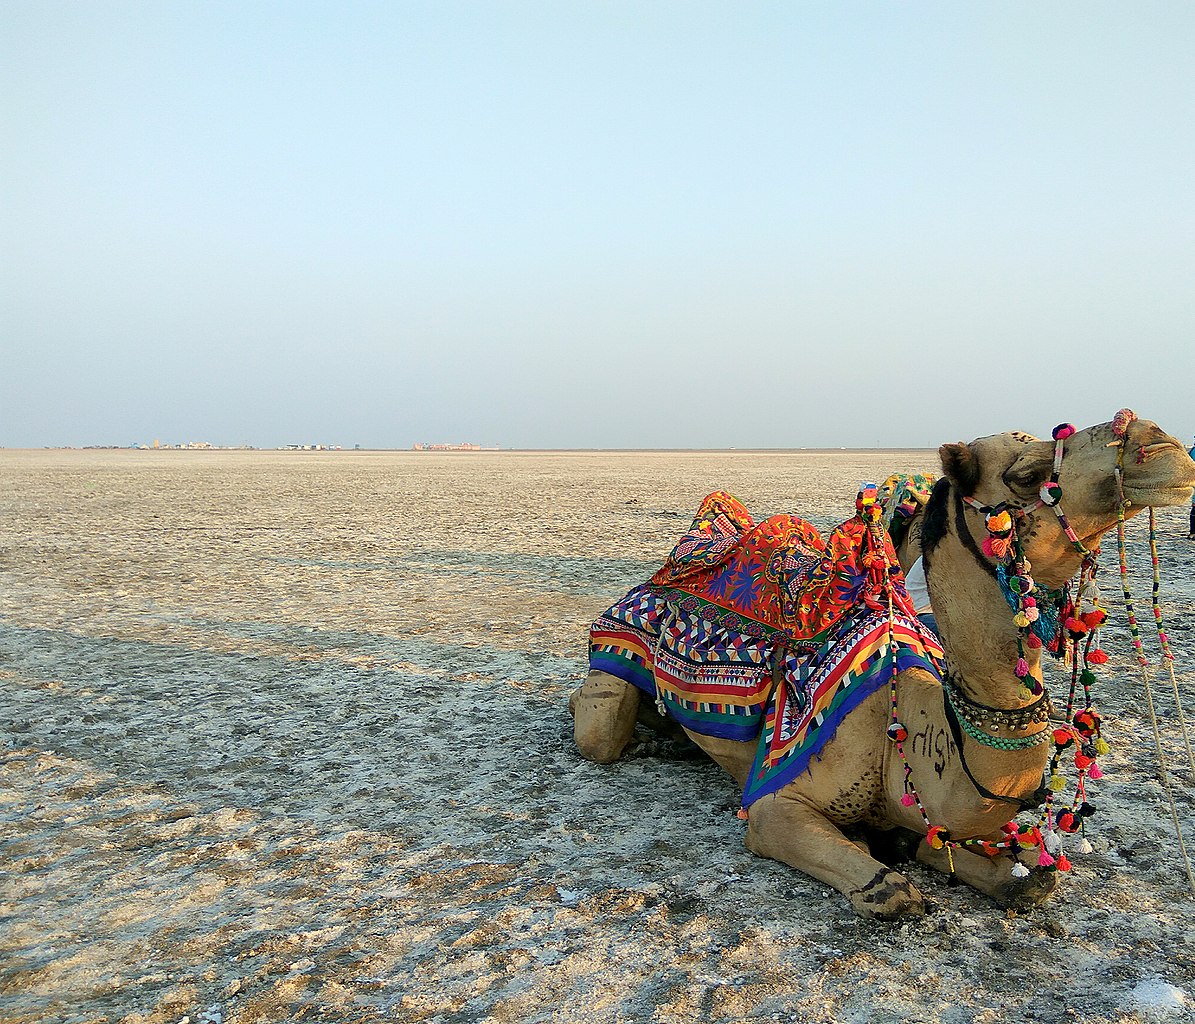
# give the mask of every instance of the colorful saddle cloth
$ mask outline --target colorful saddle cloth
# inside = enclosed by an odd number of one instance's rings
[[[754,769],[743,794],[744,807],[797,777],[831,737],[848,712],[890,680],[892,673],[917,664],[937,675],[942,652],[936,638],[916,620],[888,536],[856,516],[835,530],[824,544],[814,526],[794,516],[775,516],[756,525],[742,505],[723,491],[706,497],[691,527],[651,582],[636,587],[594,621],[590,633],[590,665],[632,684],[657,699],[671,717],[693,732],[741,741],[760,741]]]

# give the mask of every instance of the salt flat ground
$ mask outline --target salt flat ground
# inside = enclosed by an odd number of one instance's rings
[[[743,848],[735,791],[714,766],[673,745],[645,742],[612,768],[582,762],[572,744],[566,696],[584,675],[586,627],[595,614],[657,567],[707,490],[729,488],[758,514],[793,510],[827,529],[850,514],[859,479],[934,468],[933,452],[361,453],[0,451],[0,1019],[5,1022],[522,1021],[1109,1021],[1192,1018],[1195,912],[1154,765],[1149,718],[1123,626],[1112,629],[1100,696],[1113,749],[1094,794],[1096,852],[1078,858],[1057,899],[1020,917],[915,865],[907,870],[937,906],[923,922],[889,925],[860,922],[836,892]],[[1159,512],[1163,602],[1187,707],[1195,710],[1195,544],[1186,542],[1186,508]],[[1149,622],[1149,551],[1142,518],[1130,528],[1139,613]],[[1176,761],[1183,747],[1165,673],[1154,684],[1166,749]],[[1175,774],[1177,806],[1189,847],[1195,847],[1192,777]],[[1111,544],[1103,576],[1114,619],[1124,622]]]

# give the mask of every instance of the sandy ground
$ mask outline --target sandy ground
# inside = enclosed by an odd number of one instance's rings
[[[566,698],[585,672],[585,633],[592,616],[659,565],[706,490],[730,488],[757,514],[794,510],[826,528],[848,516],[859,479],[934,468],[932,452],[518,453],[0,452],[0,1021],[9,1022],[518,1021],[1097,1022],[1195,1019],[1195,910],[1154,766],[1149,721],[1124,628],[1113,629],[1100,696],[1113,749],[1096,789],[1095,852],[1077,860],[1058,898],[1020,917],[915,865],[907,870],[937,906],[923,922],[889,925],[861,922],[836,892],[743,848],[735,790],[714,766],[677,747],[647,740],[609,769],[582,762],[573,747]],[[1195,543],[1186,542],[1186,509],[1160,512],[1164,606],[1188,709],[1195,710]],[[1174,777],[1179,816],[1195,857],[1195,782],[1181,761]],[[1131,530],[1139,609],[1149,621],[1148,550],[1140,519]],[[1167,751],[1183,751],[1167,675],[1154,681]],[[1113,616],[1123,622],[1111,548],[1103,576]]]

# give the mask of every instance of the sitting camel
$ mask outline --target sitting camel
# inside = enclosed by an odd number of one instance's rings
[[[1082,808],[1060,811],[1019,835],[1010,818],[1047,798],[1042,775],[1064,746],[1084,771],[1105,746],[1098,738],[1098,716],[1089,708],[1062,722],[1043,690],[1038,626],[1052,618],[1057,634],[1097,625],[1102,612],[1059,607],[1072,580],[1122,513],[1188,502],[1195,484],[1195,464],[1177,440],[1125,409],[1112,421],[1081,430],[1060,426],[1051,442],[1011,432],[940,447],[943,474],[916,523],[902,535],[900,561],[906,569],[920,553],[940,633],[936,639],[917,627],[887,533],[867,523],[878,515],[864,499],[858,516],[830,538],[858,563],[829,581],[829,554],[812,528],[791,517],[739,523],[725,500],[677,550],[652,583],[630,593],[642,599],[635,614],[654,607],[663,638],[619,676],[591,650],[591,673],[571,699],[577,746],[587,759],[607,764],[620,757],[631,736],[644,691],[683,725],[688,735],[744,788],[747,848],[797,868],[844,893],[860,915],[885,919],[925,912],[924,898],[906,877],[873,857],[865,839],[898,828],[917,836],[916,857],[1009,906],[1039,902],[1058,884],[1059,837],[1078,828]],[[735,641],[716,655],[734,660],[735,683],[755,701],[680,699],[662,653],[667,645],[720,636],[706,603],[690,600],[683,588],[693,572],[709,573],[735,544],[762,531],[782,545],[760,577],[785,570],[805,588],[778,600],[776,615],[816,617],[823,596],[849,578],[871,605],[872,620],[902,629],[891,647],[917,655],[897,665],[846,714],[828,705],[804,724],[822,732],[797,773],[769,791],[768,773],[784,763],[743,731],[750,720],[775,742],[795,707],[778,708],[786,676],[806,681],[809,636],[813,644],[835,630],[750,631],[741,616]],[[703,733],[688,712],[716,722]],[[698,609],[684,620],[684,605]]]

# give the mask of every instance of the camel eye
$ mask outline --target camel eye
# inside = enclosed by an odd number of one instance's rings
[[[1002,475],[1002,479],[1008,487],[1021,490],[1036,490],[1046,478],[1049,467],[1031,466],[1019,466],[1013,465]]]

